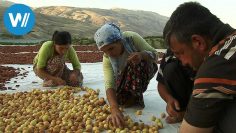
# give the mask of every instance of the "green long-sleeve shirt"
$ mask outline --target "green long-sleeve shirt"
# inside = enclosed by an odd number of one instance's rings
[[[138,34],[134,32],[128,31],[125,32],[123,32],[122,35],[124,38],[127,37],[131,37],[133,39],[134,45],[138,52],[146,51],[144,50],[152,52],[157,58],[157,51],[152,47]],[[105,88],[106,90],[110,88],[116,89],[115,88],[115,77],[111,62],[110,62],[109,58],[105,53],[103,56],[103,68],[104,74]],[[128,54],[126,50],[125,50],[123,54],[122,54],[120,58],[126,58],[122,60],[127,60]],[[126,65],[126,63],[120,63],[121,67],[119,68],[124,68],[124,65]]]
[[[37,68],[45,68],[48,60],[52,57],[53,57],[54,53],[54,46],[52,41],[48,41],[44,43],[43,44],[40,49],[38,53],[35,57],[33,61],[33,64],[36,65]],[[78,58],[76,52],[72,46],[70,46],[70,47],[66,53],[64,57],[69,60],[72,64],[74,70],[77,69],[75,70],[80,70],[81,68],[81,66]]]

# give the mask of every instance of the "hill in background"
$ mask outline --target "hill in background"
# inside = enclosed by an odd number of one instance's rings
[[[113,22],[119,25],[122,31],[129,30],[137,32],[142,36],[158,36],[162,35],[162,31],[165,24],[168,18],[153,12],[145,11],[121,9],[116,8],[108,10],[106,9],[84,8],[73,7],[57,6],[53,6],[49,7],[42,7],[33,9],[35,13],[36,17],[36,23],[34,28],[32,32],[22,37],[13,37],[7,32],[5,28],[0,29],[1,38],[15,39],[19,38],[28,39],[43,39],[41,40],[49,39],[55,30],[66,30],[70,32],[75,38],[92,38],[96,30],[102,25],[107,22]],[[0,26],[4,28],[3,21],[3,14],[7,7],[14,3],[4,1],[5,3],[1,3],[0,8]]]

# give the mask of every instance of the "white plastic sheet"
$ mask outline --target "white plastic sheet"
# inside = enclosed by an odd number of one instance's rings
[[[157,85],[156,76],[153,76],[155,77],[151,80],[147,90],[144,94],[145,107],[143,110],[143,114],[140,116],[135,115],[137,108],[127,108],[124,113],[125,115],[127,114],[131,116],[134,120],[138,122],[142,121],[145,123],[152,124],[151,120],[151,116],[155,116],[160,118],[160,113],[165,112],[166,104],[163,100],[162,100],[157,91]],[[42,87],[42,82],[43,82],[40,78],[36,77],[33,71],[32,65],[20,65],[16,64],[14,65],[4,65],[6,66],[10,66],[16,68],[24,68],[22,69],[21,69],[20,73],[28,72],[28,75],[22,79],[21,80],[22,76],[19,76],[11,79],[9,83],[6,84],[6,87],[11,87],[16,89],[17,90],[12,90],[0,91],[0,93],[13,93],[19,91],[30,91],[36,88],[39,89],[52,89],[50,88]],[[104,81],[102,67],[102,63],[98,62],[100,63],[82,63],[82,72],[84,76],[84,86],[86,86],[95,89],[100,89],[100,97],[106,97],[105,92],[104,85]],[[162,120],[164,127],[164,128],[160,130],[160,133],[176,133],[178,129],[180,124],[168,124],[163,120]],[[67,64],[70,69],[73,67],[69,64]],[[16,85],[20,85],[19,88],[15,87]],[[14,81],[18,81],[15,84]]]

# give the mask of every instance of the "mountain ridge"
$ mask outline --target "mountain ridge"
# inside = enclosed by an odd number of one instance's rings
[[[122,31],[133,31],[138,33],[142,36],[161,36],[163,28],[168,18],[157,13],[149,11],[135,10],[131,10],[119,8],[106,9],[92,8],[69,7],[67,6],[50,6],[44,7],[32,8],[35,13],[36,18],[36,22],[35,26],[31,32],[26,35],[18,38],[31,39],[40,39],[45,40],[50,39],[52,35],[55,30],[65,30],[70,32],[74,38],[92,38],[96,30],[102,25],[107,22],[113,22],[120,26]],[[11,38],[11,35],[3,28],[0,32],[0,38]],[[0,5],[0,19],[2,22],[4,10],[8,7]],[[1,24],[2,28],[5,25]]]

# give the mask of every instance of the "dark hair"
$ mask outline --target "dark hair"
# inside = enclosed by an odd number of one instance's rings
[[[72,40],[71,42],[72,38],[71,40],[71,34],[69,32],[65,31],[55,31],[52,37],[52,40],[54,44],[61,45],[66,45],[71,44]]]
[[[167,33],[167,38],[169,42],[170,36],[171,34],[175,35],[178,41],[188,43],[186,44],[191,44],[191,37],[193,34],[197,34],[203,36],[208,37],[212,39],[219,25],[222,25],[223,23],[205,7],[196,2],[188,2],[179,6],[172,14],[169,20],[170,25],[169,29],[170,29],[169,33]]]
[[[163,37],[165,40],[166,36],[170,30],[170,21],[168,20],[165,25],[163,29]]]
[[[163,34],[164,44],[168,46],[167,47],[169,46],[167,39],[167,35],[170,31],[170,21],[168,20],[165,25],[164,29],[163,30]]]

